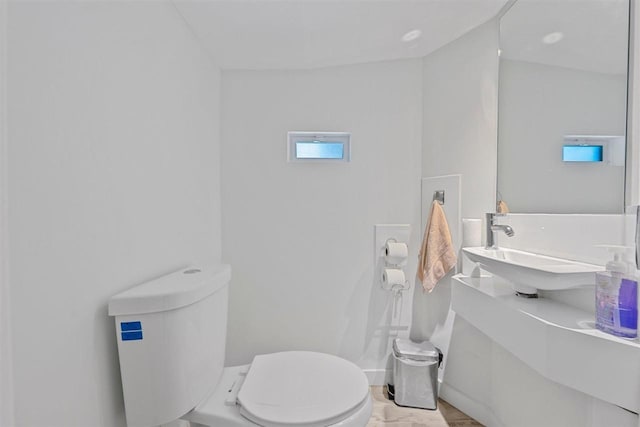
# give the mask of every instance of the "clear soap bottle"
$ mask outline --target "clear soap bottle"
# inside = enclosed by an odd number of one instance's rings
[[[622,246],[606,246],[613,255],[613,259],[606,264],[606,271],[596,273],[596,328],[612,335],[630,339],[637,338],[638,305],[637,300],[637,280],[632,273],[632,269],[624,258],[625,254],[630,248]]]

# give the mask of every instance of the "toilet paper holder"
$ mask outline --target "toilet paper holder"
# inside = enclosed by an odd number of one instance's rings
[[[395,293],[409,289],[409,282],[405,276],[403,267],[406,265],[408,257],[408,247],[406,243],[400,242],[395,238],[390,238],[386,240],[382,253],[384,263],[381,278],[381,284],[383,289],[391,291]]]
[[[374,277],[374,284],[381,287],[384,290],[397,294],[410,288],[411,282],[405,275],[405,268],[407,264],[409,255],[408,242],[410,238],[410,224],[376,224],[374,227],[374,264],[375,268]]]

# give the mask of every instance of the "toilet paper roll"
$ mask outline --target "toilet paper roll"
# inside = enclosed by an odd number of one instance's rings
[[[408,248],[406,244],[392,241],[387,241],[385,247],[384,253],[387,264],[396,265],[405,265],[408,257]]]
[[[382,284],[383,288],[387,289],[391,289],[399,286],[404,287],[406,280],[403,270],[397,269],[384,269],[382,276]]]
[[[462,242],[462,247],[474,247],[481,246],[482,223],[481,219],[471,218],[462,218],[463,231]]]

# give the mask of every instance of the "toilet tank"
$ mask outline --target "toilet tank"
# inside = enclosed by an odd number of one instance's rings
[[[145,427],[156,426],[178,419],[191,410],[211,392],[219,380],[224,364],[227,318],[228,285],[231,277],[230,265],[215,265],[202,267],[189,267],[138,285],[111,298],[109,302],[109,315],[115,317],[117,342],[127,422],[129,427]]]

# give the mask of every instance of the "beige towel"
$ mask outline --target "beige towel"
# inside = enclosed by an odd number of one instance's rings
[[[501,200],[497,202],[497,206],[496,211],[497,213],[504,214],[509,213],[509,208],[507,204],[507,203],[502,200]]]
[[[419,257],[418,276],[425,291],[431,292],[439,280],[443,277],[456,265],[457,259],[456,253],[453,247],[450,231],[444,212],[440,204],[435,200],[432,205],[430,217],[426,227]]]

